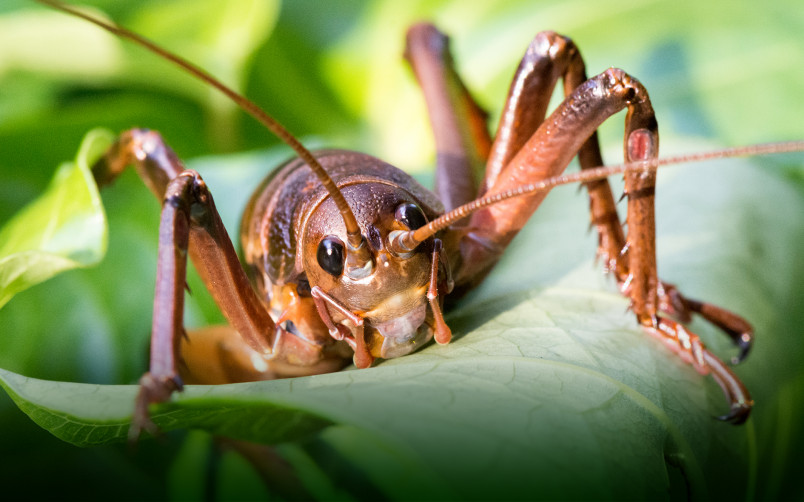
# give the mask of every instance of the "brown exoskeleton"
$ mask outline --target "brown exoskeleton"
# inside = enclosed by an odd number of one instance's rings
[[[378,358],[402,357],[431,340],[446,344],[452,336],[440,313],[446,294],[457,297],[480,283],[543,199],[548,189],[575,155],[588,174],[592,219],[600,235],[599,255],[620,286],[644,329],[668,342],[702,373],[711,373],[724,390],[732,408],[723,418],[739,424],[747,418],[752,404],[747,391],[732,371],[702,345],[699,338],[662,312],[685,322],[695,312],[722,328],[740,348],[739,361],[748,353],[752,340],[751,326],[739,316],[712,305],[688,299],[656,277],[653,201],[658,138],[656,121],[645,88],[621,70],[612,69],[588,80],[578,50],[569,39],[547,31],[536,36],[517,71],[495,138],[488,135],[484,115],[452,69],[445,37],[429,24],[416,25],[408,33],[407,56],[425,93],[436,138],[438,160],[435,196],[398,169],[367,155],[339,150],[310,153],[262,111],[206,74],[127,31],[89,18],[106,29],[144,44],[228,94],[295,149],[300,157],[275,170],[254,192],[243,219],[241,238],[248,271],[243,270],[207,187],[197,173],[186,170],[156,132],[128,130],[93,169],[99,185],[110,182],[130,163],[163,203],[150,370],[142,379],[133,431],[148,425],[147,405],[165,400],[185,383],[222,383],[334,372],[352,361],[362,369]],[[629,232],[624,234],[607,180],[591,168],[603,165],[594,131],[607,117],[626,107],[625,159],[646,164],[626,172]],[[183,335],[182,312],[187,251],[230,324]],[[549,98],[560,77],[563,81],[565,101],[546,119]],[[473,174],[478,163],[486,165],[483,183],[475,184]],[[44,0],[48,4],[71,12],[67,6]]]

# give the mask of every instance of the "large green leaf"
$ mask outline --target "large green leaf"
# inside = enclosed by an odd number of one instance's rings
[[[190,387],[173,402],[154,412],[154,421],[166,430],[178,427],[201,427],[211,432],[255,441],[286,442],[315,427],[335,423],[353,427],[382,439],[395,456],[416,458],[420,466],[405,481],[417,483],[430,472],[453,493],[486,497],[538,492],[546,496],[658,496],[668,490],[666,461],[682,471],[694,495],[706,494],[702,464],[711,457],[739,456],[751,426],[737,430],[710,419],[723,403],[710,404],[699,377],[639,332],[623,313],[627,303],[615,294],[558,288],[489,302],[449,318],[461,337],[448,347],[436,347],[377,368],[293,380],[222,386]],[[136,388],[36,381],[3,372],[4,380],[14,399],[35,421],[61,438],[79,445],[89,445],[124,439]],[[732,442],[728,451],[712,453],[701,447],[708,435],[727,437]],[[362,444],[346,445],[346,455],[360,459]],[[730,466],[747,476],[746,462],[732,460]],[[384,490],[399,489],[393,483]]]
[[[87,135],[74,161],[60,166],[47,190],[0,229],[0,308],[17,293],[69,269],[94,265],[104,256],[107,243],[107,232],[106,221],[98,190],[89,168],[95,159],[106,150],[114,138],[108,131],[93,131]]]

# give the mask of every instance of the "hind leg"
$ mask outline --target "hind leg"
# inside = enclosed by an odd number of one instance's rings
[[[601,122],[623,108],[627,108],[625,143],[625,161],[650,160],[658,154],[658,138],[656,122],[646,91],[637,81],[619,70],[611,70],[586,81],[584,65],[577,49],[569,39],[546,31],[534,39],[516,73],[495,140],[490,150],[485,178],[480,193],[493,194],[560,174],[576,153],[584,170],[603,164],[595,132]],[[606,180],[588,184],[592,221],[599,233],[599,255],[616,278],[624,294],[631,298],[633,309],[639,322],[647,331],[671,344],[676,352],[703,373],[710,373],[722,387],[731,405],[731,412],[722,418],[739,423],[747,418],[751,404],[747,391],[734,374],[702,345],[698,337],[673,320],[660,316],[660,311],[687,322],[692,313],[698,313],[721,328],[741,347],[740,358],[748,351],[752,337],[749,324],[738,316],[718,307],[683,297],[673,286],[661,283],[656,275],[654,208],[655,171],[641,170],[626,175],[629,232],[627,238],[620,222],[611,188]],[[461,240],[461,255],[456,267],[457,289],[468,289],[480,282],[543,199],[544,193],[496,204],[475,212]],[[544,119],[549,98],[560,77],[564,82],[565,100],[551,116]]]

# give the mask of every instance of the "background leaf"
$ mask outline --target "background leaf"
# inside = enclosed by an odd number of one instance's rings
[[[0,229],[0,308],[9,301],[13,295],[66,270],[94,265],[104,256],[107,243],[107,228],[98,190],[90,170],[91,163],[110,146],[114,138],[109,132],[96,130],[87,135],[74,163],[62,164],[57,171],[47,190]]]
[[[797,111],[801,108],[801,11],[791,2],[736,7],[726,2],[544,2],[292,2],[284,3],[274,30],[243,49],[247,54],[233,80],[298,134],[319,136],[304,142],[362,149],[408,169],[428,168],[433,156],[422,100],[399,57],[405,25],[428,16],[450,33],[460,68],[484,105],[496,113],[517,60],[536,30],[553,29],[572,36],[584,52],[590,74],[615,64],[638,76],[650,91],[661,124],[664,155],[728,144],[803,137]],[[747,314],[758,329],[757,351],[737,370],[758,400],[752,429],[717,428],[698,413],[679,413],[689,428],[705,487],[712,496],[737,492],[764,498],[801,497],[794,466],[801,463],[802,430],[797,424],[804,381],[801,374],[802,269],[794,251],[802,246],[802,172],[798,156],[754,160],[750,166],[733,162],[668,169],[661,177],[659,192],[660,274],[694,296],[710,299]],[[111,68],[81,70],[96,58],[87,57],[72,73],[24,67],[29,55],[1,68],[0,115],[0,222],[44,190],[54,165],[72,156],[82,135],[91,127],[104,126],[117,130],[140,124],[161,130],[183,158],[257,147],[271,143],[264,131],[237,113],[223,142],[212,134],[218,117],[207,94],[188,83],[155,60],[112,39],[110,54],[119,56]],[[143,370],[152,296],[158,206],[133,175],[126,176],[104,194],[111,226],[109,256],[99,268],[66,274],[16,296],[0,313],[0,366],[30,377],[102,383],[132,383]],[[595,237],[588,234],[585,197],[570,189],[552,194],[490,280],[448,320],[467,334],[456,345],[432,350],[358,374],[369,385],[377,372],[401,371],[464,347],[484,331],[517,318],[527,325],[529,309],[544,290],[569,287],[611,293],[611,285],[597,277],[591,259]],[[28,496],[51,494],[40,473],[58,485],[137,497],[186,493],[164,473],[177,471],[188,456],[176,443],[143,442],[135,458],[116,447],[75,450],[50,437],[7,403],[3,412],[3,454],[18,461],[3,470],[7,486],[26,486]],[[412,495],[392,483],[400,464],[422,474],[418,443],[408,442],[408,454],[391,462],[400,440],[391,431],[379,436],[365,424],[333,427],[307,442],[279,447],[304,475],[313,478],[315,469],[301,469],[308,457],[328,475],[336,494]],[[224,213],[231,230],[255,180],[288,153],[213,158],[193,163],[207,179]],[[624,334],[638,354],[621,358],[618,381],[633,364],[669,364],[694,400],[711,414],[723,409],[717,389],[637,333]],[[147,33],[155,3],[96,2],[110,16],[159,40],[157,27]],[[24,46],[57,61],[67,61],[97,44],[72,45],[81,39],[72,35],[45,46],[2,41],[2,52],[9,59]],[[46,22],[60,17],[16,0],[0,6],[1,21],[56,33]],[[191,279],[190,323],[196,324],[221,321],[197,279]],[[439,465],[429,486],[440,486],[444,497],[464,493],[460,479],[444,477],[445,467]],[[615,118],[602,131],[610,160],[619,159],[621,123]],[[719,334],[694,325],[721,355],[732,353]],[[424,424],[417,433],[435,449],[446,431],[430,437]],[[666,472],[671,487],[685,486],[677,468]],[[201,45],[220,40],[205,30],[197,30]],[[500,312],[499,319],[468,315],[471,311]],[[562,451],[593,447],[592,441],[577,441]],[[381,380],[375,384],[391,396],[396,388]],[[656,489],[634,482],[630,493]],[[733,482],[735,472],[749,476],[745,484]],[[551,447],[532,462],[558,454]],[[665,412],[671,403],[652,393]],[[337,474],[343,465],[358,481]],[[601,452],[618,452],[617,445],[602,445]],[[89,480],[80,472],[104,470]],[[537,434],[518,436],[526,446]],[[193,8],[193,20],[207,10]],[[739,450],[719,463],[731,447]]]

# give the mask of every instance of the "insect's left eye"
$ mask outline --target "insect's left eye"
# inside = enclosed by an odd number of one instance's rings
[[[317,260],[320,267],[329,274],[337,277],[342,274],[344,267],[344,259],[345,255],[343,242],[336,236],[331,235],[324,238],[319,244],[317,251]]]
[[[426,217],[422,211],[417,205],[410,203],[403,203],[396,208],[395,215],[395,219],[410,230],[415,230],[423,226],[427,223]]]

